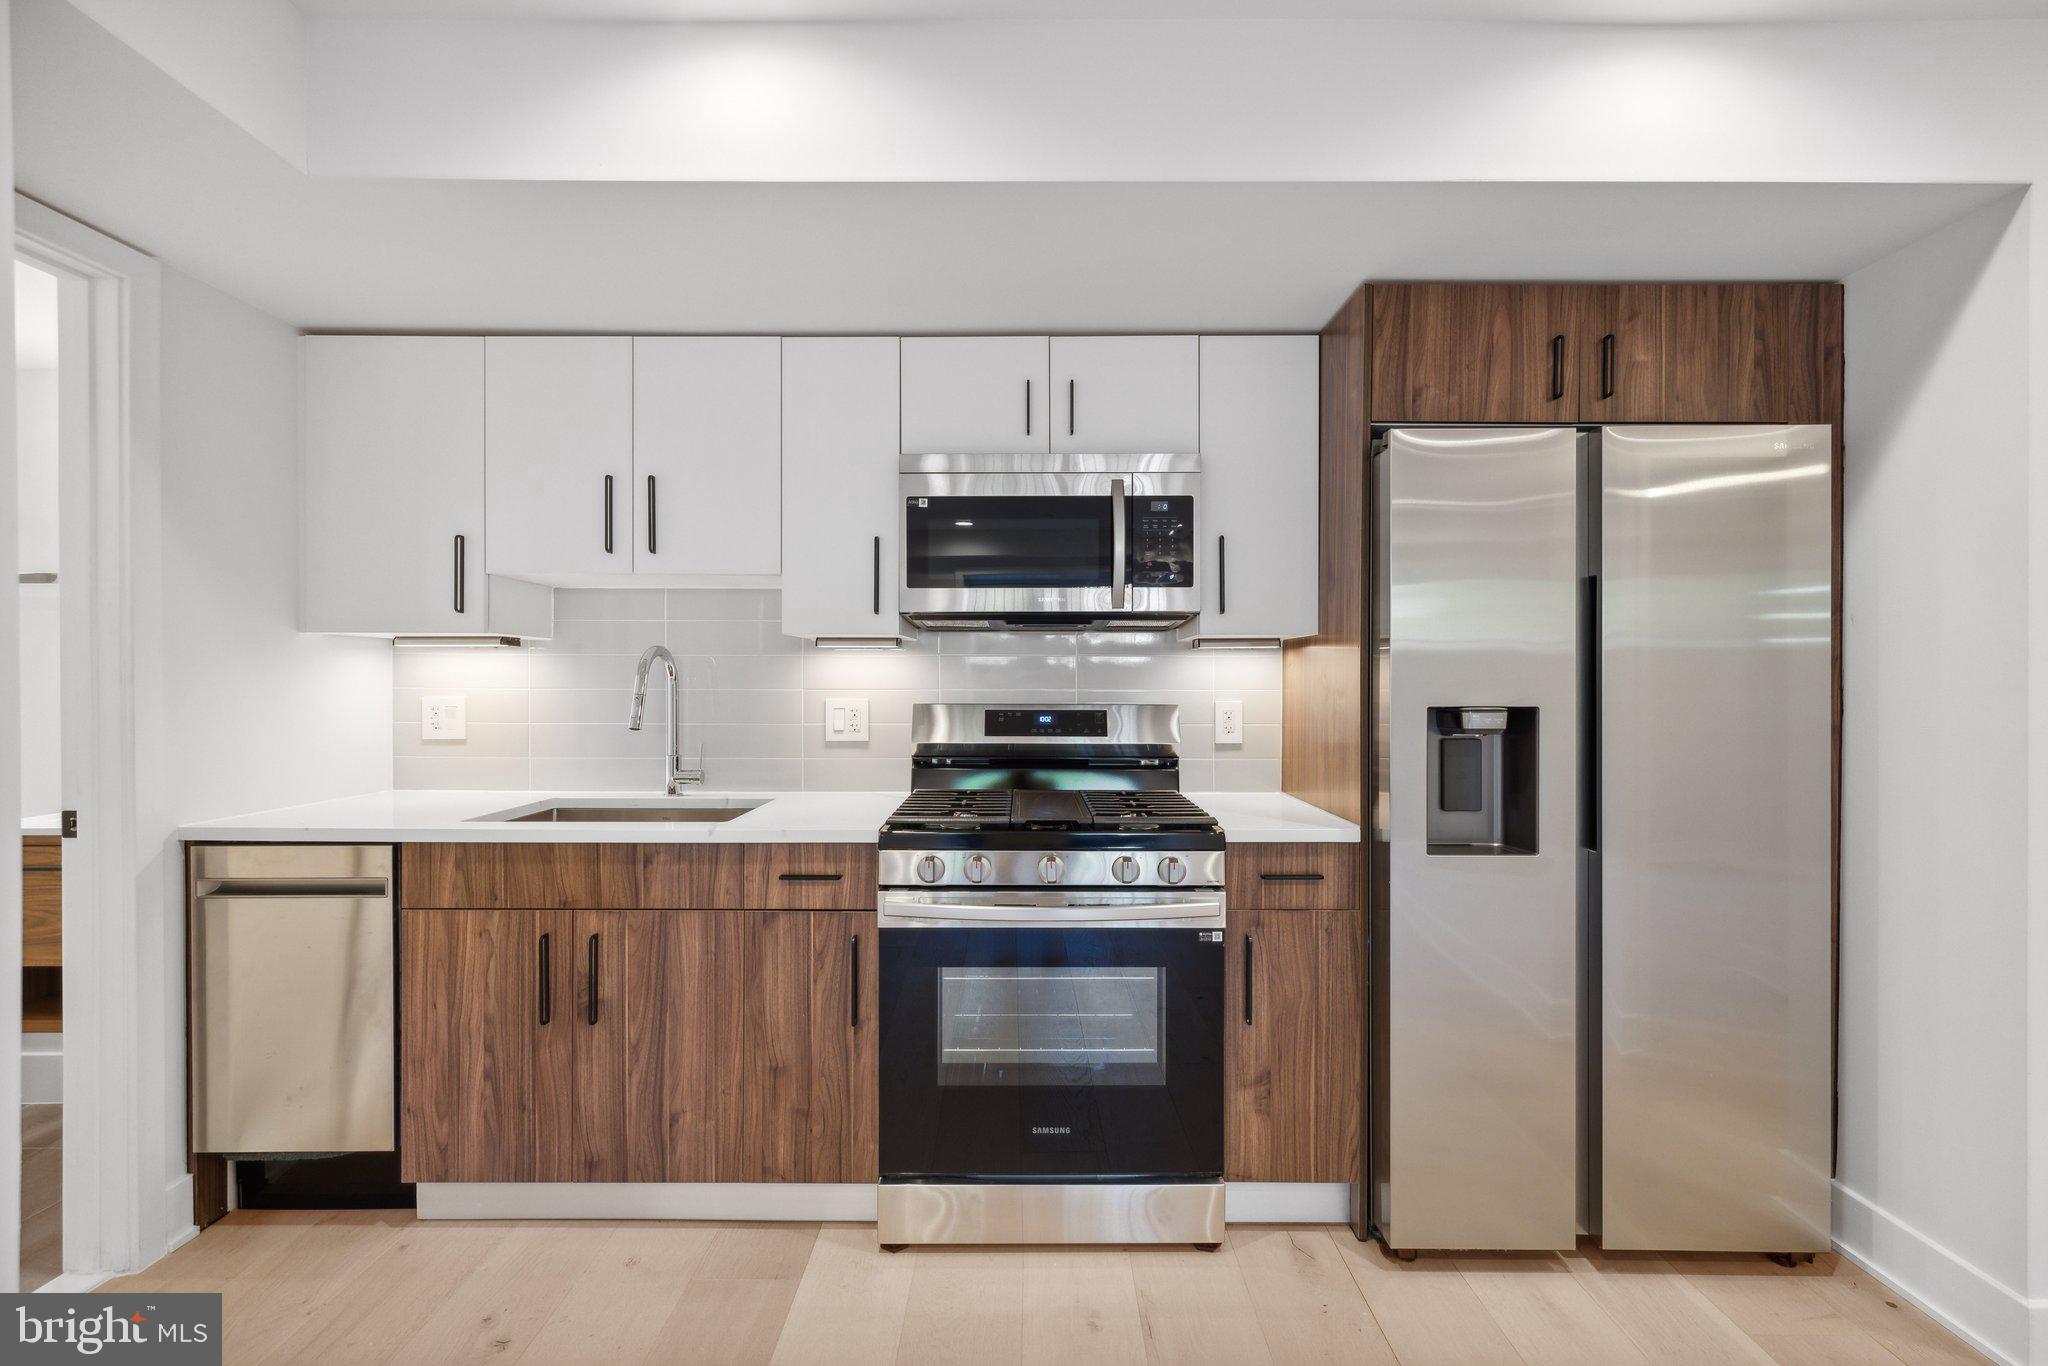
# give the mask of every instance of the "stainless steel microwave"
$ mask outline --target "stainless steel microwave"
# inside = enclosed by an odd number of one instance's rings
[[[1184,623],[1201,609],[1195,550],[1199,540],[1199,456],[1169,454],[1121,455],[907,455],[900,464],[900,612],[926,630],[1167,630]]]

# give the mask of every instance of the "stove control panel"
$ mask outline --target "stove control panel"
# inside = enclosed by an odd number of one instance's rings
[[[1173,888],[1191,890],[1223,887],[1225,854],[1222,849],[1186,850],[1170,853],[1077,849],[1039,850],[928,850],[880,849],[879,882],[882,887],[1041,890],[1055,887],[1075,891],[1096,890],[1114,892]]]

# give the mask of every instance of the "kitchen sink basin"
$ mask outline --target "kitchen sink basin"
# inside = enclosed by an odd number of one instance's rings
[[[652,822],[717,823],[729,821],[764,804],[760,801],[669,801],[650,799],[640,800],[550,802],[474,818],[481,821],[568,823],[603,822],[635,823]]]

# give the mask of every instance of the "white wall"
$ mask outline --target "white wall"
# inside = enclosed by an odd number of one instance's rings
[[[163,274],[162,396],[163,610],[169,728],[167,762],[176,784],[169,815],[180,822],[388,787],[389,649],[383,642],[299,634],[296,623],[299,347],[296,330],[174,270]]]
[[[70,0],[77,8],[151,60],[187,88],[237,122],[289,164],[303,169],[306,159],[306,36],[304,20],[290,0]]]
[[[1845,620],[1840,1094],[1837,1231],[1844,1245],[1967,1323],[2008,1358],[2026,1360],[2029,1252],[2022,1210],[2029,1184],[2028,1071],[2028,751],[2024,742],[2028,694],[2028,644],[2016,607],[2028,599],[2029,547],[2027,394],[2027,211],[2011,203],[1989,208],[1846,280]]]
[[[2038,167],[2048,149],[2038,71],[2048,50],[2048,21],[1626,27],[1260,17],[1240,19],[737,24],[557,24],[354,20],[312,24],[309,167],[319,174],[563,179],[961,181],[1998,179],[2017,162]]]

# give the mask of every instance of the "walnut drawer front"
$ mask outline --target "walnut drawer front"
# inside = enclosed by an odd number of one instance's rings
[[[416,908],[481,909],[705,909],[830,910],[872,909],[875,900],[876,852],[874,845],[834,843],[601,844],[597,843],[446,843],[410,845],[405,852],[402,885],[403,905]]]
[[[1230,845],[1226,859],[1226,893],[1231,910],[1349,910],[1358,907],[1357,870],[1361,846],[1355,843],[1261,843]]]

